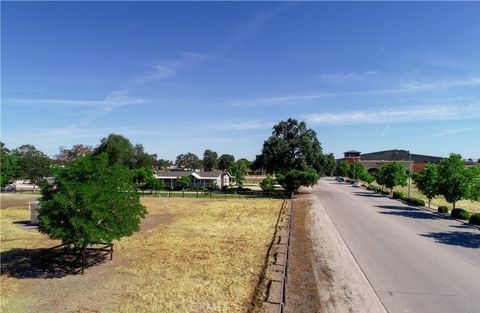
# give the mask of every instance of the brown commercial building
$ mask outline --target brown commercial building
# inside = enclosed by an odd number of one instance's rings
[[[424,155],[410,153],[409,151],[403,150],[387,150],[363,154],[359,151],[351,150],[344,153],[344,160],[350,163],[354,161],[362,163],[367,170],[372,169],[378,169],[386,163],[389,163],[395,161],[403,164],[406,169],[411,169],[415,172],[424,168],[427,163],[437,163],[443,158],[441,157]]]

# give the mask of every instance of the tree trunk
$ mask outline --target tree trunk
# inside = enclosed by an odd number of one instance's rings
[[[452,205],[452,209],[455,209],[455,206],[456,202],[453,202]]]
[[[431,199],[428,199],[428,207],[430,210],[431,203]]]

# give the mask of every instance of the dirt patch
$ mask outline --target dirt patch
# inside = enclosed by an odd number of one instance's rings
[[[28,275],[23,275],[19,292],[24,296],[21,301],[16,301],[9,307],[14,312],[112,312],[124,301],[110,291],[114,290],[121,291],[128,290],[139,283],[140,278],[119,272],[117,268],[128,268],[131,262],[123,256],[123,249],[113,254],[113,260],[106,260],[85,270],[85,275],[75,274],[64,275],[55,278],[45,279],[40,274],[33,278],[28,278]],[[145,233],[159,226],[169,224],[173,219],[172,215],[167,213],[149,215],[142,221],[140,234]],[[25,258],[35,258],[39,253],[25,253]],[[39,263],[32,259],[25,263]],[[26,266],[25,271],[31,270]],[[7,274],[3,271],[2,275]]]
[[[309,229],[308,216],[311,205],[311,201],[304,199],[296,199],[295,204],[291,243],[288,287],[286,312],[298,313],[303,312],[307,313],[316,312],[321,312],[322,306],[318,294],[317,283],[313,263],[315,259],[313,252],[312,242],[309,236]],[[330,270],[325,268],[324,280],[331,280]]]
[[[0,196],[0,209],[4,209],[13,207],[20,208],[28,209],[28,202],[31,201],[38,200],[39,196],[40,195],[28,194],[18,194],[2,193]]]

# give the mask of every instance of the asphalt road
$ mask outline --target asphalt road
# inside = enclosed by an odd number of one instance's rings
[[[443,218],[435,214],[406,205],[398,201],[338,182],[330,178],[323,178],[315,188],[314,194],[323,206],[351,252],[385,307],[391,313],[404,312],[415,313],[480,313],[480,231],[454,220]]]

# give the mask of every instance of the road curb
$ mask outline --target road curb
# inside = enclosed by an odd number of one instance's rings
[[[447,219],[455,220],[465,225],[478,230],[480,231],[480,226],[475,225],[470,223],[467,221],[459,219],[453,218],[447,213],[441,213],[433,209],[429,208],[425,206],[416,206],[411,204],[406,201],[400,199],[396,199],[388,195],[385,195],[372,190],[367,189],[366,187],[362,186],[361,188],[365,190],[388,198],[392,200],[395,200],[404,204],[426,211],[433,213]]]

